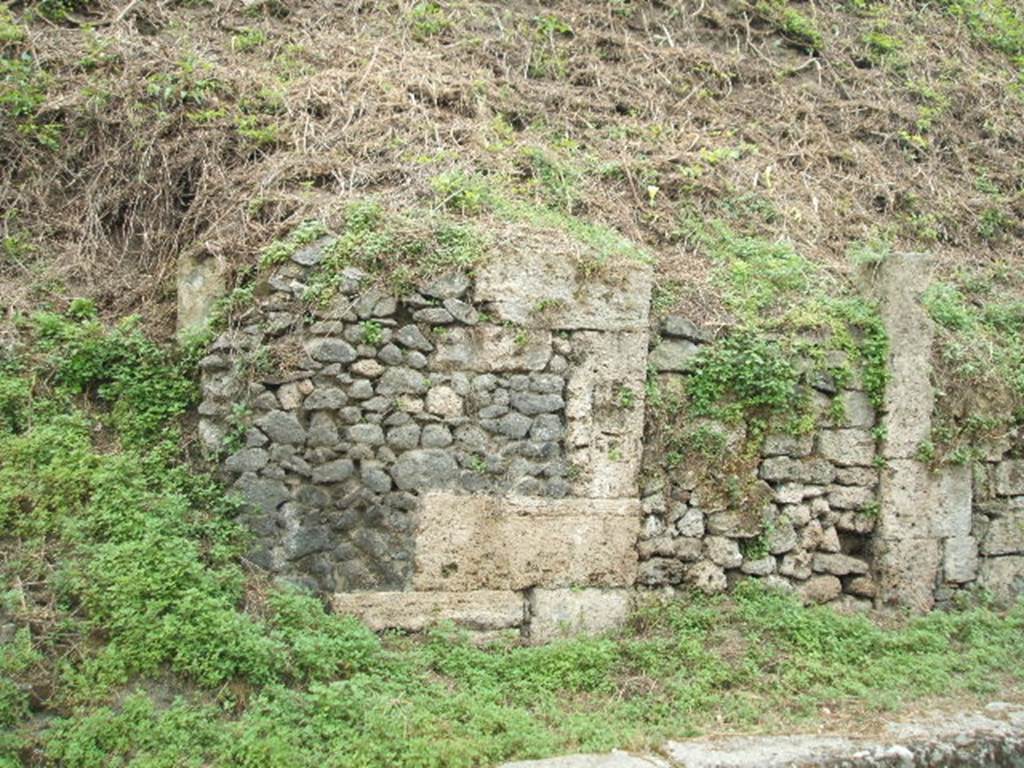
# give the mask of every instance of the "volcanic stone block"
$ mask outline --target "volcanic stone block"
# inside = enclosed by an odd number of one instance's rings
[[[946,581],[956,583],[964,583],[972,581],[977,577],[978,561],[978,543],[973,537],[965,536],[947,539],[944,544],[944,558],[943,565],[944,577]]]
[[[986,556],[1024,553],[1024,508],[1011,509],[1007,507],[1005,515],[992,519],[982,540],[981,547],[981,553]]]
[[[636,495],[642,452],[647,333],[597,333],[588,331],[574,334],[573,343],[579,357],[566,385],[566,448],[569,458],[581,471],[576,483],[578,495],[596,498],[628,497]]]
[[[544,643],[562,637],[580,634],[595,634],[609,631],[624,625],[629,613],[631,602],[631,591],[626,589],[534,589],[529,595],[529,640],[535,643]]]
[[[980,565],[978,582],[980,586],[988,590],[1001,601],[1012,601],[1024,594],[1024,556],[1005,556],[1001,557],[983,558]]]
[[[1000,495],[1008,496],[1017,495],[1024,495],[1024,460],[1006,460],[997,465],[996,472],[996,492]]]
[[[525,248],[515,253],[503,254],[502,258],[488,260],[476,273],[475,301],[489,303],[498,319],[527,327],[541,327],[553,329],[581,329],[603,331],[647,331],[652,275],[648,265],[632,261],[608,265],[613,279],[600,279],[579,275],[572,260],[553,248]]]
[[[969,535],[971,526],[972,496],[970,469],[965,466],[944,467],[935,472],[917,460],[899,459],[890,461],[882,473],[879,494],[881,510],[880,531],[884,538],[952,537]]]
[[[527,371],[539,371],[544,369],[552,355],[550,331],[540,329],[517,329],[513,327],[489,325],[449,328],[446,333],[436,339],[437,351],[430,359],[430,370],[443,371],[453,370],[482,372]]]
[[[859,429],[838,429],[836,430],[822,430],[819,436],[819,451],[824,458],[839,466],[871,466],[875,456],[875,441],[870,431]]]
[[[373,630],[398,629],[409,631],[421,631],[441,621],[451,621],[465,629],[487,631],[515,628],[521,625],[524,619],[524,600],[519,594],[510,591],[480,590],[465,592],[350,592],[333,594],[331,602],[334,613],[355,615],[361,619]]]
[[[437,492],[423,496],[415,542],[415,590],[522,589],[535,586],[552,587],[575,586],[630,586],[637,573],[636,540],[639,532],[640,506],[637,500],[513,497],[466,496]]]
[[[878,574],[878,596],[884,605],[897,605],[920,611],[928,611],[934,606],[934,591],[938,577],[941,559],[939,542],[936,538],[896,539],[876,540],[874,544],[876,569]]]
[[[930,438],[935,395],[931,381],[934,326],[921,300],[932,280],[935,260],[924,254],[894,253],[882,263],[876,273],[882,318],[890,343],[889,363],[890,377],[886,388],[884,405],[886,434],[883,452],[888,459],[907,458],[914,455],[919,445]]]

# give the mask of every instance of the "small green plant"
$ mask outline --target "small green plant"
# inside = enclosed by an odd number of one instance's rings
[[[25,31],[22,26],[16,22],[8,6],[5,4],[0,5],[0,46],[7,44],[18,43],[22,42],[25,37]]]
[[[813,20],[804,14],[789,6],[787,0],[758,0],[755,7],[762,16],[775,25],[777,31],[795,45],[811,53],[821,52],[824,42],[822,34]]]
[[[240,30],[231,37],[231,49],[243,53],[252,51],[268,42],[268,36],[263,30],[248,27]]]
[[[165,109],[171,109],[182,106],[207,106],[223,87],[222,83],[213,75],[213,65],[194,56],[186,56],[178,62],[173,70],[154,73],[146,79],[146,92],[153,101]]]
[[[919,444],[915,452],[915,457],[920,461],[926,463],[931,463],[934,461],[936,454],[935,444],[930,440],[926,440]]]
[[[412,25],[414,37],[420,40],[424,40],[439,35],[451,26],[451,22],[441,5],[436,2],[429,1],[416,3],[409,13],[409,19]]]
[[[859,240],[851,244],[847,251],[847,255],[854,264],[860,266],[875,266],[880,264],[890,257],[892,250],[891,243],[886,239],[874,237],[867,240]]]
[[[374,320],[366,320],[361,323],[360,330],[361,339],[366,344],[373,346],[379,345],[383,339],[383,329],[380,323]]]
[[[636,402],[636,393],[630,388],[625,386],[621,386],[618,392],[617,400],[619,407],[628,409],[633,407]]]
[[[469,271],[485,257],[488,241],[474,228],[429,211],[417,211],[404,214],[388,213],[375,201],[361,201],[346,208],[344,230],[326,250],[326,256],[308,281],[306,300],[316,303],[326,302],[334,295],[344,276],[346,268],[355,267],[382,280],[397,294],[414,289],[418,281],[436,273],[453,270]]]
[[[431,183],[440,207],[459,212],[464,215],[476,215],[490,207],[490,191],[483,177],[467,174],[459,170],[451,170],[436,176],[432,179]]]

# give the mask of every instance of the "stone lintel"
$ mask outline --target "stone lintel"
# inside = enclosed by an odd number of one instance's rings
[[[539,586],[632,586],[637,570],[636,542],[640,520],[640,507],[638,499],[602,499],[470,496],[438,492],[423,496],[415,542],[415,573],[412,586],[417,590],[470,590],[487,589],[516,590]]]

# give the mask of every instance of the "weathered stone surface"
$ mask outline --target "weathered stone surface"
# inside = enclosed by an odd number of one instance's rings
[[[536,588],[529,593],[529,640],[534,643],[545,643],[558,638],[580,634],[595,634],[617,629],[626,623],[631,604],[631,591],[626,589],[550,589]]]
[[[419,444],[420,434],[420,427],[414,423],[400,426],[391,429],[387,432],[386,441],[387,445],[397,450],[401,451],[413,449]]]
[[[766,533],[766,543],[772,555],[778,555],[783,554],[790,551],[796,547],[798,542],[798,537],[796,531],[792,522],[786,519],[779,518]]]
[[[290,494],[286,486],[278,480],[257,477],[254,473],[245,473],[235,482],[233,489],[241,495],[244,501],[258,512],[269,515],[276,511],[279,506],[290,498]]]
[[[724,592],[728,587],[728,581],[723,569],[710,561],[705,560],[697,563],[688,568],[685,579],[688,585],[706,594],[718,594]]]
[[[857,486],[832,486],[829,490],[828,499],[829,505],[833,508],[843,510],[860,510],[873,504],[876,500],[875,493],[870,489]]]
[[[875,440],[870,431],[859,429],[838,429],[834,430],[822,430],[818,436],[818,448],[821,456],[839,466],[869,466],[873,463],[875,455]]]
[[[882,472],[879,490],[880,514],[879,529],[883,538],[911,538],[965,536],[970,534],[972,503],[972,487],[969,467],[952,466],[933,471],[919,461],[908,459],[891,460]]]
[[[703,512],[699,509],[689,508],[675,521],[675,527],[678,534],[684,537],[702,537],[705,531],[704,516]]]
[[[421,439],[421,443],[424,448],[444,448],[452,444],[453,437],[449,428],[442,424],[429,424],[424,426]]]
[[[680,583],[683,579],[686,567],[684,563],[676,558],[664,557],[652,557],[640,563],[636,580],[638,584],[655,587],[655,586],[674,585]]]
[[[663,335],[679,337],[698,343],[706,343],[713,340],[713,334],[709,331],[698,326],[688,319],[678,315],[668,315],[661,321],[661,330]]]
[[[463,400],[450,386],[435,386],[428,391],[425,403],[428,412],[447,418],[454,418],[463,415]]]
[[[266,466],[268,459],[268,455],[267,451],[261,448],[246,448],[236,452],[227,458],[224,462],[224,468],[231,472],[243,473],[244,472],[256,472]]]
[[[832,482],[836,474],[836,469],[830,462],[822,459],[794,459],[789,457],[782,456],[766,459],[761,466],[761,477],[770,482],[796,482],[814,485],[826,485]]]
[[[656,537],[640,541],[636,547],[641,558],[646,559],[653,557],[671,557],[682,561],[691,562],[700,559],[703,552],[702,540],[698,538],[682,537],[674,537],[664,534]]]
[[[350,592],[333,594],[331,601],[333,611],[338,614],[350,614],[358,617],[374,630],[399,629],[407,631],[421,631],[441,621],[452,621],[458,626],[471,630],[498,630],[518,627],[524,622],[524,601],[520,595],[512,591],[481,590],[461,592]]]
[[[838,530],[856,533],[864,535],[872,532],[876,525],[876,517],[872,514],[852,512],[847,511],[840,514],[835,526]]]
[[[416,449],[402,454],[391,468],[391,474],[399,489],[421,491],[433,488],[439,488],[455,485],[458,480],[458,466],[454,459],[448,452],[438,449]]]
[[[574,334],[573,342],[578,358],[566,384],[566,457],[582,470],[574,483],[576,494],[596,498],[628,497],[636,495],[642,452],[647,336],[644,332],[600,333],[585,331]],[[629,406],[623,406],[623,392],[629,392]]]
[[[580,329],[605,331],[646,330],[650,303],[651,271],[649,265],[633,262],[609,266],[615,273],[611,280],[578,276],[574,262],[556,249],[531,248],[488,261],[478,269],[476,276],[475,301],[489,303],[500,320],[527,327],[542,327],[554,329]],[[543,312],[537,312],[538,305],[545,308]]]
[[[346,364],[354,361],[357,356],[355,348],[342,339],[330,338],[325,337],[312,340],[306,344],[306,351],[313,360],[326,363],[339,363]]]
[[[530,416],[560,411],[564,408],[565,402],[559,394],[538,394],[530,392],[515,392],[511,395],[510,404],[515,410]]]
[[[430,493],[423,497],[416,540],[416,573],[413,580],[416,589],[464,590],[469,589],[520,589],[536,586],[630,586],[637,573],[636,541],[639,530],[640,508],[636,500],[560,499],[517,497],[507,498]]]
[[[338,459],[333,461],[326,463],[314,469],[312,477],[313,482],[325,484],[343,482],[352,476],[354,472],[354,463],[348,459]]]
[[[348,437],[351,442],[376,446],[384,444],[384,434],[383,430],[379,425],[371,423],[361,423],[350,426],[347,431]]]
[[[275,443],[294,444],[302,444],[306,438],[306,431],[293,413],[281,411],[270,411],[256,420],[255,424]]]
[[[863,391],[847,390],[839,395],[840,402],[842,403],[845,417],[845,424],[850,427],[865,428],[874,427],[876,419],[875,410],[869,398]]]
[[[839,597],[842,592],[842,586],[840,581],[837,577],[830,575],[813,576],[799,586],[798,591],[804,602],[817,604],[829,602]]]
[[[413,324],[409,324],[402,327],[395,333],[393,338],[396,343],[409,349],[424,352],[431,352],[434,348],[417,326]]]
[[[694,359],[700,352],[700,347],[690,341],[671,339],[666,339],[657,344],[651,352],[649,359],[649,364],[656,372],[685,372],[691,369]]]
[[[766,436],[762,450],[762,454],[766,456],[780,456],[801,457],[809,455],[813,448],[814,434],[794,435],[782,432],[772,432]]]
[[[800,550],[785,555],[780,562],[779,569],[779,573],[785,576],[801,580],[809,579],[812,573],[811,566],[812,554],[804,550]]]
[[[889,340],[889,368],[891,376],[886,390],[884,403],[886,435],[882,454],[889,459],[913,457],[919,445],[930,438],[935,395],[931,383],[934,326],[923,305],[922,298],[932,279],[934,260],[925,254],[897,253],[886,259],[877,272],[876,290],[880,301],[882,318]]]
[[[818,553],[813,556],[812,567],[814,571],[827,573],[837,576],[843,576],[851,574],[864,575],[870,570],[868,564],[862,560],[851,556],[837,553],[833,554]]]
[[[723,536],[748,538],[758,535],[764,527],[764,516],[754,508],[746,507],[741,509],[729,510],[709,515],[706,521],[706,528],[709,533]]]
[[[958,583],[966,583],[972,581],[977,577],[978,561],[978,545],[975,538],[968,536],[947,539],[943,546],[943,570],[944,578],[947,582]]]
[[[1000,557],[982,558],[979,569],[978,584],[992,593],[997,599],[1007,602],[1015,600],[1024,594],[1024,556],[1004,556]]]
[[[211,256],[192,255],[184,250],[178,261],[177,290],[177,310],[176,325],[179,332],[202,328],[210,317],[216,303],[226,291],[226,281],[227,267],[223,259]]]
[[[376,387],[376,392],[382,395],[388,396],[400,394],[408,394],[419,395],[427,393],[429,386],[428,380],[422,373],[410,368],[390,367],[381,376]]]
[[[741,566],[741,570],[744,574],[759,576],[765,576],[774,572],[776,568],[776,561],[774,557],[770,556],[766,556],[755,560],[745,560]]]
[[[1008,508],[1005,515],[992,519],[981,541],[981,553],[986,556],[1024,553],[1024,508],[1012,509]]]
[[[846,589],[848,593],[861,597],[868,598],[874,598],[877,593],[877,586],[874,580],[869,576],[858,576],[849,580]]]
[[[1000,495],[1009,496],[1024,495],[1024,460],[1004,460],[997,465],[995,476],[996,492]]]
[[[938,579],[941,562],[939,541],[933,538],[913,539],[877,539],[874,544],[875,563],[878,579],[878,597],[884,605],[899,605],[919,611],[928,611],[934,604],[934,589]]]
[[[517,329],[505,326],[480,325],[473,327],[453,327],[437,340],[437,350],[430,360],[430,369],[440,371],[455,370],[480,372],[539,371],[544,369],[551,357],[551,331],[536,329]]]
[[[734,539],[718,536],[708,536],[704,542],[705,552],[711,561],[724,568],[736,568],[740,566],[743,560],[738,543]]]

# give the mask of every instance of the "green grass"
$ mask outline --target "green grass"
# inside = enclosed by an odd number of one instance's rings
[[[826,608],[804,608],[787,596],[742,584],[731,599],[691,596],[664,603],[652,598],[621,633],[525,648],[509,641],[480,648],[443,626],[422,638],[376,637],[352,619],[326,614],[318,600],[257,582],[238,565],[246,536],[233,519],[237,509],[212,479],[189,467],[179,451],[177,425],[193,400],[191,357],[152,345],[130,325],[104,327],[87,302],[76,302],[66,315],[39,315],[24,328],[27,349],[0,362],[0,525],[7,535],[2,541],[0,609],[18,631],[0,650],[0,766],[15,766],[26,749],[45,756],[37,764],[84,768],[178,766],[381,766],[475,766],[571,751],[647,746],[711,728],[750,730],[811,721],[820,707],[882,710],[930,696],[996,692],[1024,676],[1024,605],[1004,614],[983,603],[884,629],[861,616],[841,616]]]
[[[938,327],[936,346],[945,386],[939,397],[936,424],[931,440],[934,450],[941,459],[962,462],[974,458],[984,442],[1024,423],[1024,299],[1019,298],[1024,287],[1017,270],[998,262],[985,267],[963,268],[943,282],[933,283],[924,296],[925,307]],[[966,404],[967,417],[961,416]]]

